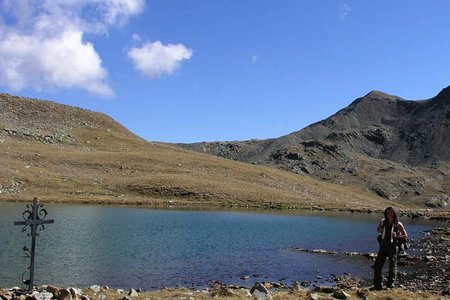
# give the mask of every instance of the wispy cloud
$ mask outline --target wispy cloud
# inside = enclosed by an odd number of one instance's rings
[[[85,34],[103,34],[112,26],[119,26],[125,23],[130,17],[143,11],[145,4],[144,0],[59,0],[45,1],[23,0],[4,0],[0,5],[0,71],[0,84],[16,90],[31,87],[39,90],[47,87],[68,88],[82,88],[95,95],[103,97],[112,97],[114,92],[107,82],[107,71],[102,65],[102,61],[93,44],[85,40]]]
[[[191,58],[193,51],[180,44],[172,44],[164,45],[159,41],[154,42],[148,42],[140,47],[133,47],[127,51],[128,57],[132,60],[134,67],[146,76],[150,78],[155,78],[165,74],[170,74],[179,68],[182,61]]]
[[[350,13],[352,9],[350,5],[349,4],[345,2],[341,2],[339,5],[339,18],[342,19],[346,19]]]
[[[253,54],[251,57],[252,62],[255,63],[257,62],[259,57],[258,56],[257,54]]]

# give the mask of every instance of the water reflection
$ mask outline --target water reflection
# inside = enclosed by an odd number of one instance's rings
[[[95,284],[126,288],[133,287],[146,289],[167,286],[188,286],[192,284],[205,285],[211,280],[220,280],[226,283],[251,285],[255,281],[303,280],[314,281],[318,275],[326,280],[333,274],[348,273],[363,277],[371,277],[370,261],[364,258],[322,255],[290,251],[294,247],[321,248],[337,251],[375,252],[377,248],[375,228],[381,215],[343,214],[329,214],[255,213],[212,211],[180,211],[133,208],[47,204],[50,218],[55,219],[55,223],[48,227],[38,239],[36,269],[36,283],[83,287]],[[25,205],[21,203],[0,203],[1,218],[0,223],[0,286],[19,285],[21,272],[27,268],[27,262],[20,253],[23,245],[30,243],[19,227],[12,225],[14,220],[20,218]],[[431,222],[403,220],[411,236],[416,237],[424,230],[430,228]],[[243,275],[250,275],[250,279],[244,282],[239,278]]]

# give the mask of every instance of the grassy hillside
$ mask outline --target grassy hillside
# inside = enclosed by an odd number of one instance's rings
[[[273,168],[248,164],[214,157],[158,143],[147,142],[134,135],[105,115],[47,101],[32,100],[0,94],[0,105],[0,200],[11,200],[28,201],[35,195],[46,201],[66,202],[127,204],[170,206],[213,207],[311,207],[365,209],[381,209],[393,203],[375,195],[341,185],[322,182],[309,177]]]

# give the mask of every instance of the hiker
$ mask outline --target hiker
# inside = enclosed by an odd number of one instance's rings
[[[377,229],[378,235],[379,249],[374,266],[374,289],[378,290],[382,290],[382,271],[386,258],[388,258],[389,264],[389,269],[387,285],[388,289],[394,287],[394,282],[396,278],[397,268],[397,255],[399,242],[405,242],[408,236],[402,223],[398,221],[397,215],[395,211],[392,207],[387,207],[384,212],[384,217],[380,222]]]

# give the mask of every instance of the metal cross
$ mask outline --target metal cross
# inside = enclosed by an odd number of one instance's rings
[[[26,204],[28,209],[23,212],[23,217],[24,221],[15,221],[13,225],[23,225],[22,233],[26,231],[29,226],[31,229],[31,234],[26,234],[32,237],[31,254],[29,250],[26,246],[23,249],[27,257],[30,257],[30,261],[29,272],[30,278],[27,280],[23,280],[24,283],[28,285],[28,291],[32,291],[34,284],[34,270],[35,258],[36,238],[45,228],[44,224],[54,223],[54,220],[44,220],[47,215],[47,211],[43,208],[43,204],[38,204],[38,200],[35,196],[32,204]],[[26,272],[26,270],[22,276],[22,280],[23,277]]]

